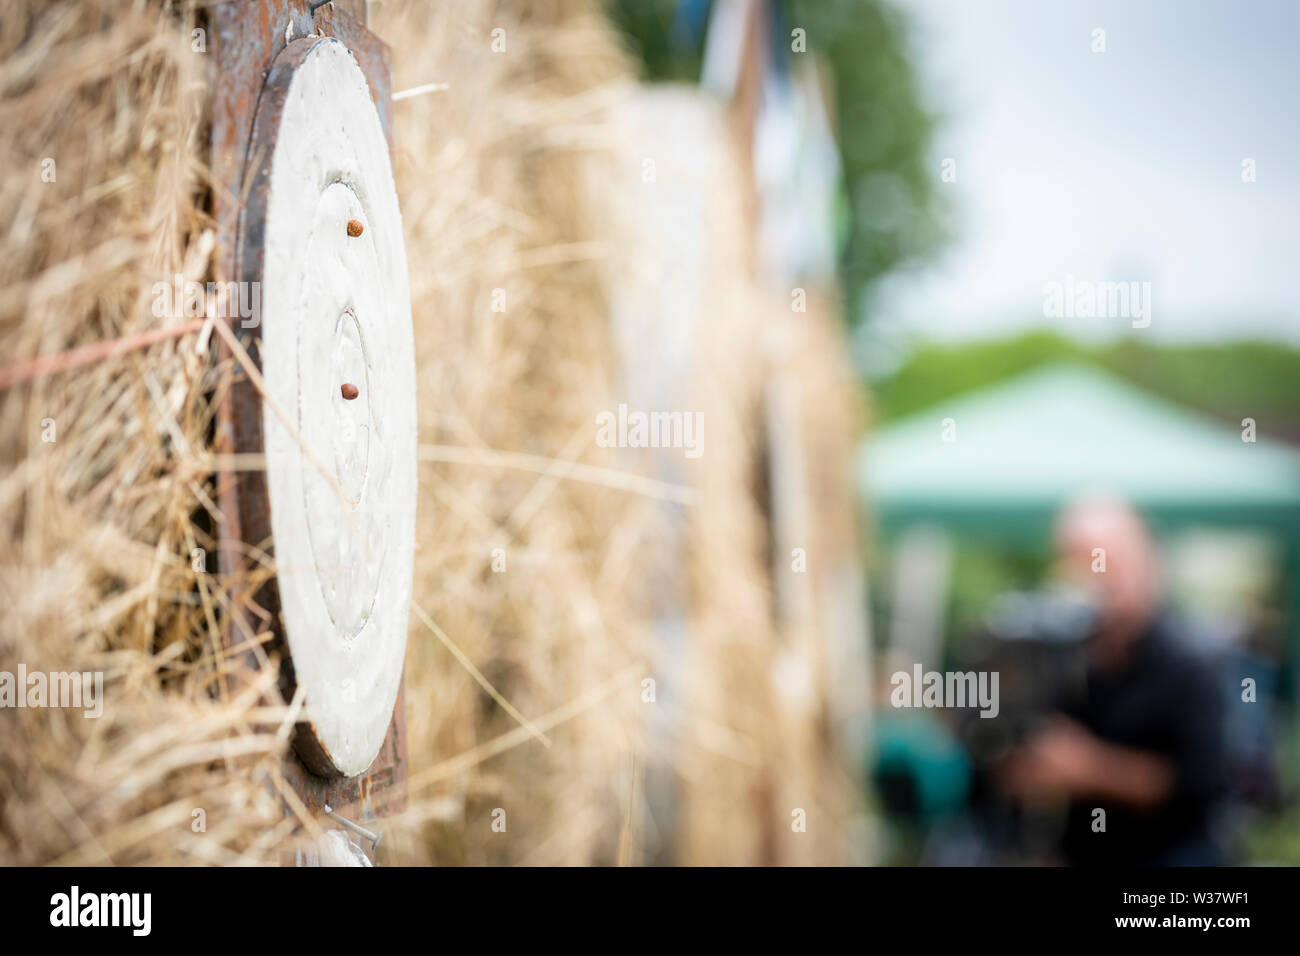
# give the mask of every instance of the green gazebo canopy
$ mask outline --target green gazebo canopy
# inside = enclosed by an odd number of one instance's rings
[[[886,531],[920,519],[995,537],[1045,536],[1054,512],[1072,496],[1089,491],[1113,493],[1132,501],[1157,525],[1201,522],[1264,525],[1286,537],[1293,552],[1300,547],[1300,451],[1263,437],[1245,442],[1241,429],[1215,422],[1144,392],[1087,365],[1054,363],[987,390],[956,397],[880,430],[860,450],[861,490]],[[945,441],[945,429],[955,440]]]

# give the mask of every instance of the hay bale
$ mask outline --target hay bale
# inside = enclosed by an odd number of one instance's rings
[[[155,283],[206,279],[212,243],[203,208],[204,61],[191,48],[189,17],[105,0],[50,2],[10,2],[0,23],[0,118],[7,132],[0,146],[0,196],[11,214],[0,236],[0,353],[30,379],[0,390],[0,441],[6,466],[0,498],[0,527],[6,559],[1,574],[0,661],[32,671],[103,671],[103,716],[90,720],[75,710],[3,710],[0,714],[0,855],[4,863],[227,863],[270,860],[281,810],[254,769],[283,748],[274,715],[252,713],[249,700],[223,701],[214,691],[220,663],[212,623],[220,608],[212,556],[208,368],[189,317],[154,314]],[[87,364],[47,375],[27,360],[88,347]],[[114,357],[95,346],[153,334],[161,340]]]
[[[723,205],[694,373],[682,388],[709,423],[704,467],[683,472],[692,506],[655,463],[595,444],[595,414],[617,405],[626,383],[610,313],[641,225],[626,213],[640,165],[627,166],[630,69],[595,0],[374,5],[370,28],[392,45],[393,90],[445,82],[447,88],[394,103],[395,169],[407,243],[418,377],[421,464],[413,613],[405,668],[410,799],[402,815],[386,820],[382,860],[412,863],[640,863],[668,845],[682,862],[833,860],[826,842],[847,803],[827,753],[816,621],[800,625],[813,702],[794,719],[771,681],[781,642],[761,478],[763,401],[772,361],[759,350],[758,317],[772,312],[739,250],[749,225],[727,192],[727,156],[712,142],[671,144],[687,164],[694,148],[720,157],[700,182]],[[189,317],[153,314],[158,281],[210,279],[214,240],[205,197],[207,61],[190,47],[197,9],[166,12],[145,4],[16,0],[0,24],[0,117],[11,134],[0,143],[0,192],[12,216],[0,233],[0,350],[19,381],[0,389],[0,440],[8,467],[0,483],[0,530],[9,556],[0,572],[0,659],[44,670],[104,670],[104,717],[93,721],[64,710],[0,710],[0,862],[270,863],[321,833],[280,773],[295,713],[277,695],[273,673],[236,700],[226,690],[219,624],[234,584],[215,574],[212,413],[224,376]],[[684,567],[681,607],[692,641],[683,678],[681,738],[665,758],[640,683],[663,669],[652,568]],[[846,406],[836,378],[802,404],[807,454],[834,470],[842,439],[812,426]],[[654,765],[667,769],[681,812],[666,830],[648,812]],[[817,509],[816,551],[839,554],[842,522]],[[788,805],[807,806],[817,842],[790,843]],[[809,492],[842,505],[840,480],[809,465]],[[30,361],[86,346],[85,364],[55,372]],[[839,348],[833,334],[818,332],[807,370]],[[44,158],[56,160],[57,180],[40,182]],[[44,420],[53,418],[56,441],[41,441]],[[664,262],[661,281],[684,264]],[[105,354],[120,339],[131,351]]]
[[[664,696],[665,718],[648,726],[650,782],[646,852],[652,860],[698,864],[770,864],[844,861],[856,785],[844,772],[841,742],[830,728],[841,719],[833,667],[859,665],[835,652],[861,638],[861,631],[832,619],[856,552],[851,475],[857,393],[832,300],[814,288],[808,311],[792,312],[790,290],[769,288],[753,266],[754,210],[732,117],[726,108],[690,87],[648,87],[630,94],[617,113],[619,199],[611,221],[620,238],[604,272],[622,342],[623,395],[632,407],[702,414],[704,438],[698,459],[674,450],[646,450],[625,460],[663,469],[692,490],[691,507],[661,512],[661,533],[642,559],[654,592],[638,594],[637,611],[659,621],[658,637],[647,649]],[[791,551],[802,549],[808,570],[794,570]],[[793,829],[795,810],[808,820],[806,833]]]
[[[418,614],[409,633],[407,684],[411,807],[403,821],[421,832],[396,837],[404,862],[615,862],[629,805],[632,743],[638,731],[641,658],[636,622],[623,612],[650,501],[607,483],[605,473],[573,470],[611,467],[610,457],[594,444],[593,412],[608,404],[612,363],[606,307],[594,265],[607,252],[598,171],[608,148],[609,113],[627,69],[595,2],[554,3],[390,4],[378,8],[371,27],[393,44],[394,90],[445,82],[449,89],[395,103],[396,168],[406,230],[416,340],[422,455],[414,601],[517,710],[533,720],[573,716],[545,731],[544,745],[486,693]],[[492,830],[497,808],[505,812],[505,834]]]

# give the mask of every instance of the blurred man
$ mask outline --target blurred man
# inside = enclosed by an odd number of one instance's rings
[[[1066,861],[1075,864],[1214,865],[1224,862],[1210,833],[1216,804],[1223,789],[1222,702],[1212,675],[1173,630],[1171,619],[1161,612],[1159,570],[1154,545],[1139,515],[1122,502],[1089,499],[1068,507],[1057,521],[1056,544],[1063,571],[1092,597],[1098,621],[1088,647],[1087,679],[1081,693],[1061,702],[1061,712],[1009,756],[1001,769],[1002,786],[1031,806],[1067,801],[1069,807],[1062,849]]]

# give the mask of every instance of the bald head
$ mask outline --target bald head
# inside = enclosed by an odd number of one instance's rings
[[[1098,606],[1103,628],[1102,639],[1116,639],[1136,633],[1151,619],[1159,602],[1159,571],[1156,550],[1146,525],[1138,513],[1128,504],[1118,499],[1091,497],[1077,500],[1065,508],[1058,518],[1055,531],[1056,550],[1068,577],[1091,594]]]

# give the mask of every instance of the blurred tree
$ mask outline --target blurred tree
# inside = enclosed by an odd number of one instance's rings
[[[889,271],[933,252],[944,239],[943,212],[936,186],[940,170],[928,151],[935,118],[925,104],[908,47],[908,24],[903,14],[886,0],[770,0],[773,30],[785,55],[790,55],[790,34],[796,28],[804,30],[808,52],[824,64],[833,85],[831,106],[844,175],[842,246],[839,263],[848,323],[855,325],[868,314],[875,283]],[[645,77],[652,81],[698,81],[711,0],[610,0],[609,13],[645,66]]]
[[[786,37],[796,27],[806,30],[808,49],[828,65],[834,84],[834,118],[843,166],[849,228],[840,263],[850,325],[856,325],[868,315],[875,282],[893,269],[932,253],[944,239],[943,214],[937,190],[939,170],[929,153],[934,118],[923,97],[908,45],[908,24],[904,14],[884,0],[776,0]]]
[[[609,14],[616,27],[626,36],[631,50],[643,62],[645,79],[657,82],[672,81],[695,82],[699,80],[710,0],[611,0],[607,5]]]
[[[874,384],[873,417],[880,422],[895,420],[954,395],[989,386],[1053,360],[1078,360],[1098,365],[1134,385],[1238,427],[1243,417],[1255,418],[1260,433],[1300,443],[1300,351],[1278,343],[1254,342],[1180,346],[1158,345],[1134,337],[1092,347],[1048,331],[1033,331],[1011,338],[956,344],[930,344],[917,349],[903,366],[887,378]]]

